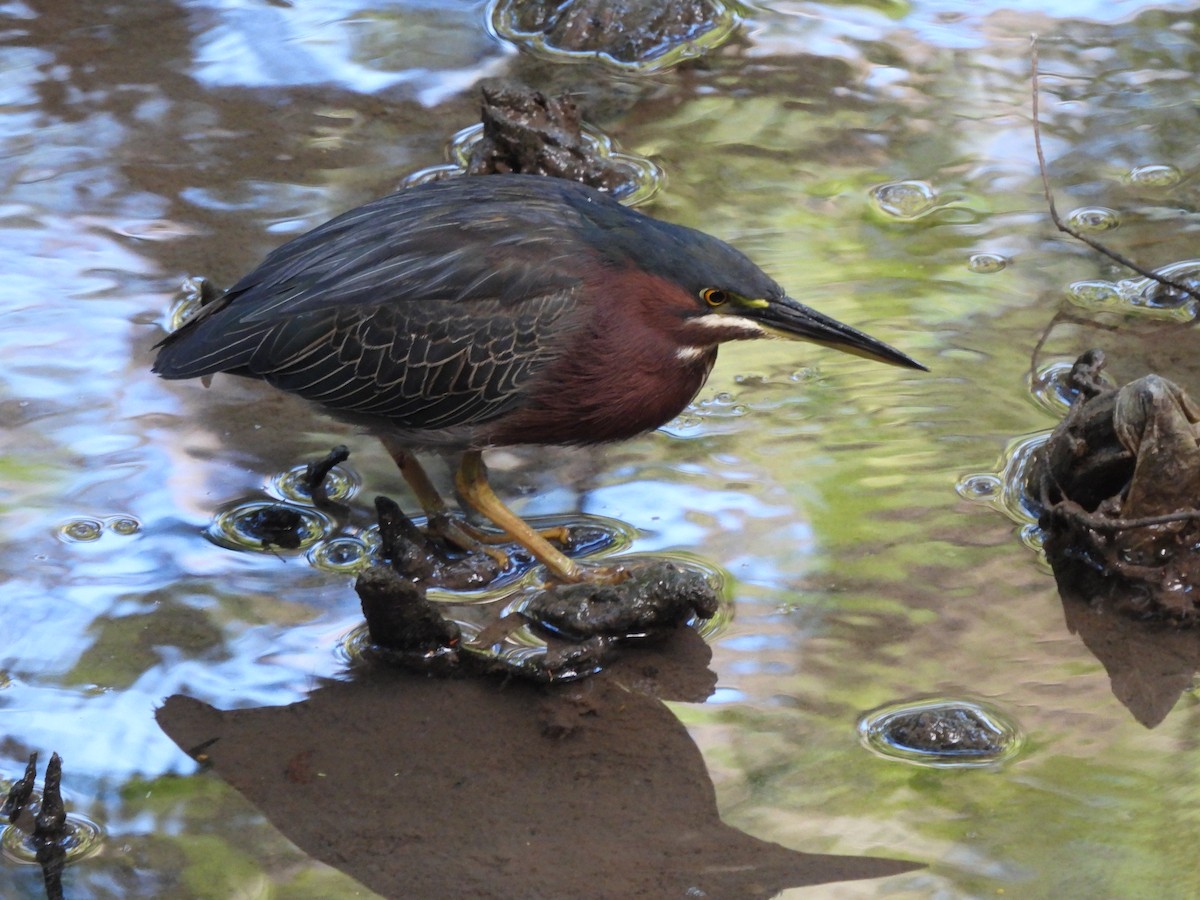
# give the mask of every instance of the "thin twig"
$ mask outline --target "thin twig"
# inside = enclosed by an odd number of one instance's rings
[[[1182,522],[1200,520],[1200,509],[1188,509],[1159,515],[1134,518],[1107,517],[1088,512],[1072,500],[1063,500],[1050,506],[1048,510],[1051,514],[1060,516],[1095,531],[1104,533],[1159,526]]]
[[[1179,291],[1196,300],[1200,300],[1200,292],[1182,283],[1156,272],[1151,271],[1067,224],[1059,217],[1051,188],[1041,141],[1039,117],[1039,88],[1038,37],[1036,33],[1031,35],[1032,105],[1033,130],[1037,157],[1045,195],[1052,221],[1059,230],[1075,238],[1121,265],[1157,283]]]

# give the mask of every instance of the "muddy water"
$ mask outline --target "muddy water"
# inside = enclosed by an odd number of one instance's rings
[[[604,515],[639,529],[631,550],[690,553],[725,572],[735,612],[712,641],[716,691],[708,703],[673,706],[705,758],[727,824],[798,851],[907,858],[928,868],[893,878],[797,890],[788,896],[1185,896],[1197,893],[1196,702],[1185,650],[1166,661],[1154,644],[1118,664],[1089,650],[1087,623],[1065,609],[1018,522],[955,487],[1001,468],[1006,446],[1053,425],[1056,405],[1030,389],[1030,373],[1103,345],[1119,381],[1153,369],[1200,393],[1193,331],[1114,292],[1069,289],[1075,282],[1116,282],[1126,274],[1049,226],[1035,165],[1029,114],[1029,32],[1041,33],[1044,142],[1060,205],[1113,243],[1152,267],[1192,260],[1199,160],[1194,97],[1198,26],[1186,3],[767,3],[751,8],[729,44],[680,69],[639,73],[524,54],[488,35],[484,4],[111,3],[102,7],[29,1],[4,6],[0,218],[0,560],[6,642],[0,657],[0,776],[17,778],[30,750],[63,755],[68,806],[98,824],[104,839],[66,872],[67,896],[362,896],[351,878],[308,858],[227,785],[207,775],[157,728],[152,711],[168,695],[185,694],[224,709],[291,703],[344,668],[342,641],[360,621],[349,578],[313,567],[302,554],[235,552],[204,537],[218,509],[270,495],[281,472],[347,441],[362,510],[376,491],[399,492],[392,464],[372,442],[269,390],[220,378],[212,386],[162,383],[148,373],[151,351],[188,276],[228,284],[275,245],[441,161],[447,140],[475,120],[477,80],[500,75],[575,96],[591,122],[667,172],[649,211],[734,240],[803,300],[912,352],[934,371],[918,376],[791,343],[730,346],[694,407],[660,432],[601,452],[495,453],[496,484],[526,513]],[[883,757],[859,745],[858,719],[873,709],[932,697],[983,703],[1020,729],[1020,749],[996,766],[935,768]],[[0,894],[40,897],[41,874],[8,854],[0,865]]]

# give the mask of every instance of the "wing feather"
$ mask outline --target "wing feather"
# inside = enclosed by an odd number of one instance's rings
[[[447,428],[484,423],[515,407],[531,378],[563,353],[582,316],[577,307],[585,248],[577,242],[577,214],[562,195],[578,187],[535,178],[535,187],[501,178],[485,188],[451,182],[403,191],[353,210],[271,252],[261,265],[163,342],[154,369],[167,378],[184,378],[223,372],[255,377],[341,412],[386,417],[405,429]]]

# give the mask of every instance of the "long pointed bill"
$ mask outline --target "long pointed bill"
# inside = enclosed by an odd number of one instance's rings
[[[865,358],[907,368],[928,371],[927,367],[900,351],[874,338],[798,302],[788,297],[752,311],[750,316],[767,330],[783,337],[808,341]]]

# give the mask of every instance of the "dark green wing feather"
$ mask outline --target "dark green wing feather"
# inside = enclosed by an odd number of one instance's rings
[[[255,270],[163,342],[154,369],[166,378],[185,378],[223,372],[255,377],[341,412],[383,417],[408,428],[433,429],[482,423],[511,409],[532,377],[561,353],[566,339],[580,325],[576,302],[585,250],[578,242],[577,215],[560,194],[578,187],[541,178],[536,189],[499,177],[493,189],[453,181],[401,192],[360,207],[278,248]]]

